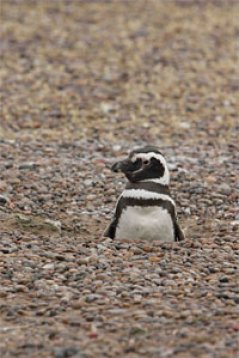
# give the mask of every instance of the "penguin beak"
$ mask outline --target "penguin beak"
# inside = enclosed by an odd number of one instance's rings
[[[132,163],[129,159],[125,159],[127,160],[124,160],[117,162],[112,165],[111,170],[114,172],[121,172],[126,173],[135,170],[134,163]]]

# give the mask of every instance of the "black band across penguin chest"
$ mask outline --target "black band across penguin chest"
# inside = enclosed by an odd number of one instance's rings
[[[152,181],[143,181],[145,182],[131,183],[132,182],[127,183],[126,187],[124,188],[127,190],[131,189],[135,189],[144,190],[160,194],[168,195],[171,196],[169,186],[158,183],[156,183]]]
[[[137,206],[146,207],[159,206],[163,208],[168,211],[171,216],[174,216],[175,212],[175,207],[171,200],[170,191],[168,186],[157,183],[151,182],[141,182],[139,183],[128,183],[125,188],[125,190],[119,200],[117,206],[116,216],[118,220],[118,218],[121,214],[124,209],[128,206]],[[124,193],[128,191],[132,190],[135,192],[135,196],[133,197],[124,196]],[[141,191],[152,193],[151,198],[145,196],[140,195]],[[163,198],[159,198],[157,194],[161,195]],[[167,199],[168,196],[168,201]]]
[[[170,227],[166,231],[171,232],[170,236],[172,241],[174,238],[173,229],[172,229],[175,216],[175,206],[173,201],[170,196],[170,192],[168,187],[157,183],[147,182],[139,183],[128,183],[118,202],[116,210],[116,236],[118,237],[122,230],[122,226],[124,226],[123,232],[127,231],[125,228],[128,223],[131,228],[131,232],[134,231],[134,227],[140,231],[140,227],[144,231],[148,226],[148,236],[152,237],[151,233],[156,236],[155,232],[160,226],[165,232],[166,220]],[[121,222],[123,217],[123,223]],[[127,219],[128,216],[129,222]]]

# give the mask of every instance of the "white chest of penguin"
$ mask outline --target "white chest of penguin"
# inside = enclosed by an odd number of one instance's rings
[[[170,215],[167,210],[159,206],[152,206],[148,207],[140,206],[127,206],[123,211],[119,219],[116,231],[116,239],[125,239],[152,240],[158,240],[166,242],[170,242],[174,241],[174,231],[172,219]]]

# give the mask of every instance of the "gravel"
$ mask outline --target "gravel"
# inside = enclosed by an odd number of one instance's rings
[[[130,2],[126,1],[22,2],[11,0],[2,4],[3,60],[4,66],[1,71],[3,87],[1,100],[3,109],[0,126],[0,356],[8,358],[68,358],[118,357],[201,358],[235,358],[238,354],[239,329],[238,320],[239,288],[239,186],[238,131],[239,95],[237,53],[238,22],[235,15],[239,10],[237,1],[144,1]],[[111,172],[109,168],[116,158],[122,158],[131,148],[150,143],[160,146],[167,159],[171,173],[171,190],[177,204],[179,219],[187,241],[174,244],[126,239],[121,241],[103,238],[102,234],[111,217],[117,198],[125,184],[124,178]]]

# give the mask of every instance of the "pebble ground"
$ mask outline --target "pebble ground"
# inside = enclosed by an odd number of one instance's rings
[[[1,60],[0,173],[0,356],[6,358],[93,358],[97,357],[208,358],[237,358],[239,353],[239,287],[239,159],[238,155],[239,113],[238,17],[239,1],[202,0],[72,1],[28,1],[4,0],[1,5]],[[160,146],[168,161],[172,177],[171,190],[177,204],[180,223],[186,234],[186,242],[170,244],[129,239],[120,241],[103,238],[102,234],[111,217],[117,197],[125,185],[125,178],[110,172],[109,168],[113,161],[127,154],[128,150],[148,143]]]

